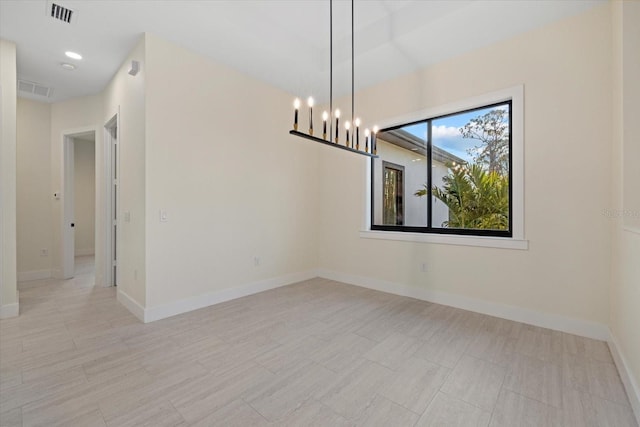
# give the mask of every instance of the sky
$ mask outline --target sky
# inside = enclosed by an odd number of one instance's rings
[[[477,110],[433,120],[432,125],[433,146],[438,147],[471,163],[474,159],[467,153],[467,149],[475,147],[481,143],[478,140],[462,138],[459,128],[463,127],[466,124],[473,118],[480,116],[496,108],[506,108],[507,105]],[[402,129],[420,138],[426,138],[427,127],[426,122],[416,124],[403,127]]]

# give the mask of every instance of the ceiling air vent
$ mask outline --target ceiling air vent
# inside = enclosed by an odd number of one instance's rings
[[[56,20],[71,24],[73,22],[72,19],[75,15],[73,10],[64,7],[56,3],[52,2],[47,2],[47,15]]]
[[[53,88],[48,87],[37,83],[24,80],[18,80],[18,90],[23,93],[32,94],[41,97],[50,98],[53,93]]]

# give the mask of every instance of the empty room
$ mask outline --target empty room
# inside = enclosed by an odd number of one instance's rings
[[[0,426],[541,426],[638,427],[640,419],[640,167],[640,0],[201,0],[165,1],[0,0]]]

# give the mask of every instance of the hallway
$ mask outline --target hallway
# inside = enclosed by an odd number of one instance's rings
[[[68,280],[48,279],[19,283],[20,316],[0,321],[0,370],[1,410],[0,417],[2,426],[23,426],[20,405],[50,396],[86,382],[81,365],[96,358],[101,354],[123,349],[123,345],[115,345],[113,326],[125,324],[139,324],[138,320],[116,301],[116,288],[95,287],[95,265],[93,256],[76,257],[75,277]],[[76,415],[81,418],[76,421],[69,420],[69,425],[96,425],[80,411]]]
[[[71,316],[74,308],[78,309],[89,301],[96,302],[96,298],[112,299],[111,303],[116,307],[120,307],[115,298],[115,288],[105,288],[95,287],[95,260],[93,255],[79,256],[75,258],[75,274],[73,278],[68,280],[50,279],[20,282],[18,286],[20,302],[20,314],[39,315],[52,315],[56,310]]]

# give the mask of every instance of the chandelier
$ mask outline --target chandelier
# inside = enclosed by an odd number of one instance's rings
[[[308,117],[308,132],[301,131],[300,114],[301,102],[298,97],[293,101],[294,111],[294,119],[293,128],[289,133],[296,136],[373,158],[377,158],[376,136],[379,128],[375,125],[372,129],[364,128],[364,140],[362,145],[360,141],[361,120],[355,114],[354,79],[355,75],[354,60],[354,0],[351,0],[351,120],[344,121],[344,145],[341,141],[340,119],[341,113],[339,109],[333,109],[333,0],[329,0],[330,18],[330,36],[329,99],[329,112],[323,111],[322,116],[322,137],[314,136],[314,127],[313,114],[314,100],[311,96],[307,99]]]

